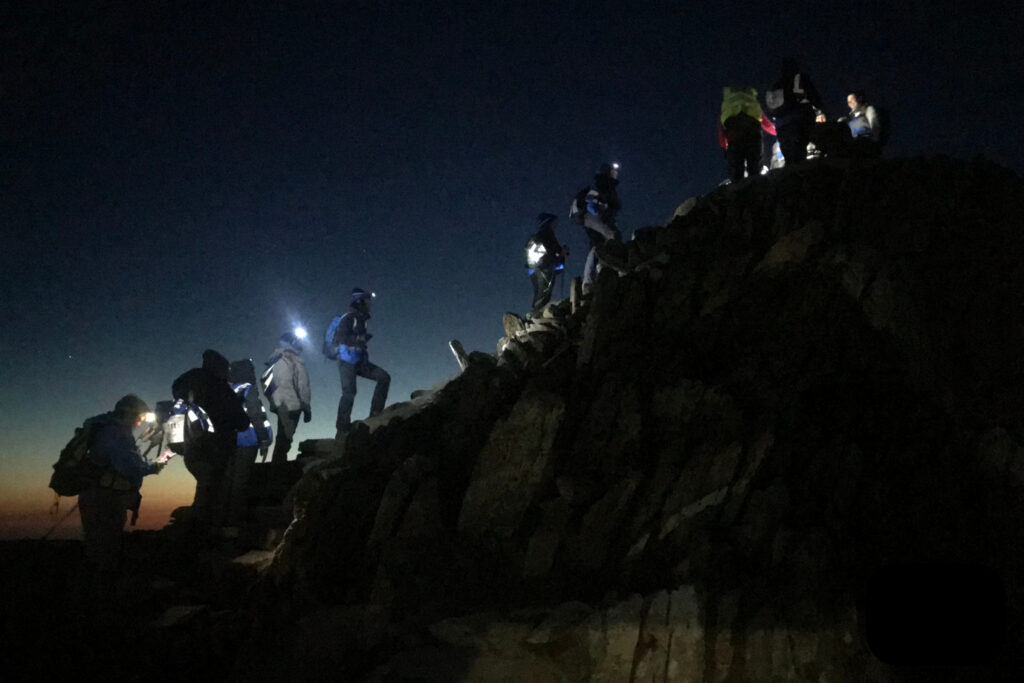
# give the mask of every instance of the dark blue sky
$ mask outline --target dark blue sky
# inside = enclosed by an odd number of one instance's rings
[[[665,221],[685,198],[712,190],[725,174],[714,129],[722,85],[749,84],[763,92],[777,75],[782,58],[796,55],[822,91],[831,119],[845,112],[845,93],[858,87],[889,110],[894,127],[888,156],[945,153],[965,158],[981,154],[1022,172],[1023,3],[932,2],[782,3],[473,3],[353,2],[349,3],[21,2],[0,6],[0,225],[3,229],[0,360],[0,478],[44,489],[46,472],[73,427],[131,390],[151,402],[167,396],[174,376],[198,363],[204,347],[262,362],[294,319],[318,335],[355,285],[377,290],[370,357],[393,374],[392,402],[441,381],[457,370],[445,343],[456,336],[470,349],[494,350],[502,311],[526,309],[531,291],[522,266],[522,247],[540,210],[564,215],[573,196],[603,160],[620,161],[623,232]],[[313,382],[313,424],[300,426],[299,438],[330,435],[339,391],[336,370],[314,350],[306,356]],[[568,271],[579,275],[586,250],[582,234],[563,220],[557,232],[573,248]],[[361,384],[354,417],[365,416],[370,386]]]

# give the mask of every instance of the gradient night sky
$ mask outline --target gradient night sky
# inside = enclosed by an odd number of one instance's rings
[[[0,294],[0,539],[34,534],[49,525],[49,469],[74,427],[131,391],[151,402],[169,397],[171,381],[211,346],[232,359],[251,356],[259,366],[294,320],[318,336],[355,285],[376,291],[370,358],[392,373],[392,403],[452,376],[458,369],[445,344],[455,336],[469,349],[491,351],[502,333],[500,315],[529,306],[530,286],[522,265],[522,247],[540,210],[564,216],[575,192],[604,160],[620,161],[623,232],[665,221],[685,198],[711,191],[725,174],[714,128],[723,84],[749,84],[764,92],[787,54],[796,56],[819,87],[833,117],[846,113],[845,94],[857,86],[890,110],[895,129],[887,156],[945,153],[966,158],[980,154],[1022,172],[1023,5],[1019,3],[855,2],[838,11],[828,2],[724,3],[463,3],[426,9],[414,2],[282,3],[110,2],[90,4],[24,1],[0,6],[0,220],[3,275]],[[314,350],[305,354],[313,391],[313,423],[300,426],[297,439],[331,436],[339,388],[336,368]],[[171,508],[191,502],[192,480],[179,461],[145,483],[141,526],[161,526]],[[580,229],[562,220],[558,233],[572,249],[568,270],[579,275],[586,249]],[[361,382],[353,417],[365,417],[371,385]],[[77,530],[77,516],[64,525],[66,535]]]

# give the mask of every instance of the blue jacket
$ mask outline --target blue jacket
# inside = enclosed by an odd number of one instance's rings
[[[352,365],[358,365],[368,361],[367,343],[374,335],[367,333],[367,322],[370,316],[366,311],[350,306],[349,310],[342,318],[334,337],[335,341],[338,342],[339,359]]]
[[[157,472],[157,464],[147,462],[139,451],[130,425],[118,419],[114,413],[108,413],[91,418],[92,432],[89,444],[89,457],[99,466],[104,469],[112,469],[127,481],[135,489],[141,487],[143,476]]]

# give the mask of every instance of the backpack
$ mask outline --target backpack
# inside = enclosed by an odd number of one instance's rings
[[[60,452],[57,462],[53,466],[54,471],[48,486],[55,491],[58,496],[75,496],[79,494],[82,488],[83,480],[98,474],[98,468],[88,457],[90,441],[93,433],[93,424],[87,420],[80,428],[76,428],[74,435]]]
[[[569,219],[583,226],[586,210],[586,199],[591,189],[589,185],[576,192],[576,196],[571,204],[569,214]]]
[[[197,404],[178,399],[173,405],[170,415],[164,425],[164,431],[167,442],[167,448],[181,455],[185,455],[185,445],[197,439],[203,434],[215,432],[214,426],[205,410]]]
[[[329,360],[338,360],[339,356],[338,344],[336,341],[337,332],[342,320],[348,314],[342,314],[334,317],[325,332],[323,341],[322,350],[323,355]]]

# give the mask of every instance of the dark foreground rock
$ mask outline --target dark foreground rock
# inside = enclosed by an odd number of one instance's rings
[[[178,615],[183,639],[218,633],[224,669],[236,680],[482,680],[848,681],[1019,680],[1024,673],[1024,310],[1024,189],[1013,174],[985,163],[919,159],[871,163],[820,162],[731,186],[689,203],[668,226],[640,230],[632,242],[604,250],[605,267],[590,297],[574,307],[559,301],[541,317],[510,329],[496,356],[473,352],[460,376],[356,429],[331,455],[319,457],[289,496],[294,519],[272,557],[229,580],[234,597],[218,610]]]

